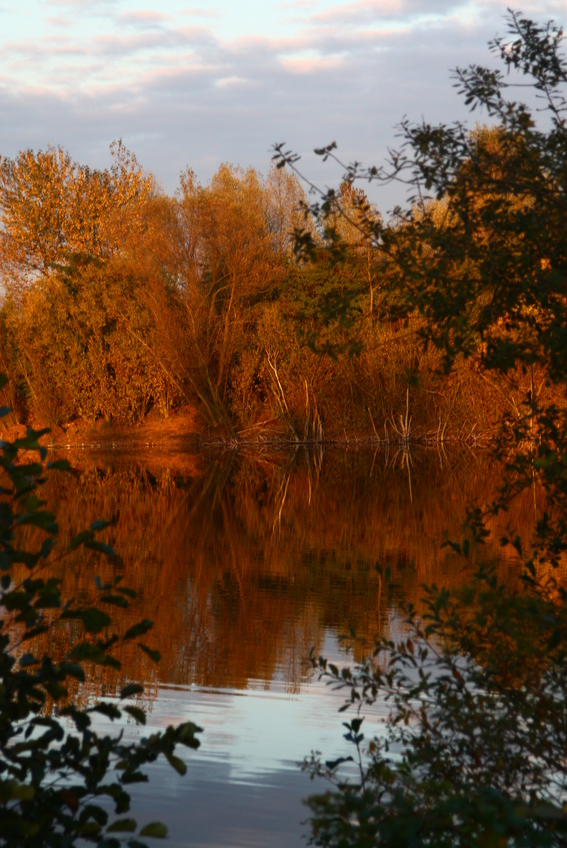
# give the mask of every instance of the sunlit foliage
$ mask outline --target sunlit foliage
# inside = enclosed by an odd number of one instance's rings
[[[201,428],[231,440],[269,435],[295,439],[355,434],[370,439],[405,408],[408,385],[412,387],[411,410],[417,433],[423,437],[451,427],[453,437],[475,426],[488,433],[494,423],[494,406],[518,403],[517,394],[499,378],[490,382],[478,372],[478,350],[456,378],[439,376],[440,352],[421,350],[422,319],[414,315],[403,325],[407,301],[401,307],[396,272],[375,232],[384,222],[363,191],[347,180],[331,199],[325,224],[314,221],[299,179],[287,170],[272,168],[265,179],[255,171],[223,165],[206,186],[187,168],[174,198],[166,196],[121,143],[112,146],[111,168],[97,171],[75,162],[61,148],[23,152],[13,159],[3,158],[0,167],[0,274],[5,293],[0,322],[0,359],[10,379],[5,398],[14,411],[10,421],[64,428],[72,421],[78,428],[143,421],[147,415],[168,417],[173,410],[189,409]],[[315,262],[306,264],[294,248],[298,232],[310,241]],[[436,226],[442,227],[442,203],[436,207]]]

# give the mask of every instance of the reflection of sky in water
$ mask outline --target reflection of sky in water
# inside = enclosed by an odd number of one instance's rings
[[[323,782],[312,782],[299,766],[312,750],[319,750],[327,760],[352,754],[355,748],[344,740],[342,723],[355,715],[351,710],[339,715],[338,710],[343,701],[343,694],[314,679],[302,686],[300,695],[288,693],[283,685],[276,683],[267,688],[262,680],[245,690],[204,689],[197,687],[160,687],[156,699],[151,702],[147,725],[144,729],[129,722],[126,728],[127,737],[142,736],[156,729],[190,720],[203,727],[200,750],[178,749],[189,770],[182,778],[162,759],[149,769],[150,783],[131,788],[133,800],[132,812],[139,822],[162,820],[170,827],[169,845],[173,848],[184,846],[287,846],[301,844],[308,812],[302,802],[307,796],[327,789]],[[334,639],[327,635],[325,646],[327,654],[338,663],[343,658]],[[377,712],[365,720],[367,734],[379,732],[380,716]],[[108,728],[107,721],[96,716],[96,726],[102,730]]]
[[[232,782],[265,783],[271,773],[283,769],[295,769],[312,750],[320,750],[328,759],[352,753],[351,748],[341,735],[341,718],[337,711],[342,702],[340,694],[334,693],[322,684],[315,682],[304,688],[300,697],[281,692],[251,690],[247,692],[179,691],[161,690],[151,720],[162,726],[181,720],[192,720],[204,728],[201,747],[196,755],[191,755],[187,764],[193,770],[192,760],[224,764],[228,771],[226,778]],[[342,717],[348,719],[349,713]]]

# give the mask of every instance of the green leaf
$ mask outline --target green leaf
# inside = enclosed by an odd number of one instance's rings
[[[91,550],[101,553],[108,557],[113,557],[115,552],[112,546],[97,540],[84,541],[84,547]]]
[[[33,799],[35,792],[35,788],[31,786],[22,783],[15,779],[0,780],[0,800],[4,803],[12,801],[27,801]]]
[[[41,506],[45,504],[45,501],[41,501],[35,492],[29,495],[26,501],[25,508],[27,512],[32,512],[37,509]]]
[[[353,758],[350,756],[346,757],[340,757],[334,760],[329,760],[325,762],[326,767],[331,770],[335,770],[338,766],[346,762],[353,762]]]
[[[111,618],[105,613],[95,607],[91,607],[80,611],[79,616],[83,623],[86,632],[92,634],[98,634],[106,627],[111,624]]]
[[[60,715],[65,716],[69,716],[73,721],[78,730],[82,733],[88,729],[91,724],[91,720],[88,715],[73,706],[60,709]]]
[[[90,530],[94,533],[99,532],[111,526],[116,522],[112,521],[109,521],[98,519],[91,523]]]
[[[137,822],[133,819],[126,818],[114,821],[111,825],[107,827],[106,832],[131,832],[135,831],[137,827]]]
[[[139,771],[132,771],[126,768],[121,778],[122,783],[126,785],[134,783],[148,782],[148,778],[147,775]]]
[[[143,709],[132,705],[127,705],[122,709],[130,715],[139,723],[145,725],[146,723],[146,715]]]
[[[184,722],[176,728],[175,735],[176,741],[184,745],[193,749],[200,747],[200,741],[196,738],[195,734],[203,731],[204,730],[193,722]]]
[[[142,685],[136,683],[132,683],[125,686],[121,691],[120,699],[128,698],[134,695],[143,693],[144,689]]]
[[[165,756],[172,767],[181,775],[185,775],[187,768],[185,764],[181,759],[170,753],[166,751]]]
[[[108,702],[102,702],[89,709],[89,712],[96,712],[100,713],[113,720],[121,718],[121,712],[115,705]]]
[[[138,643],[138,647],[145,653],[156,663],[160,662],[161,656],[159,651],[151,649],[143,643]]]
[[[122,594],[129,598],[133,599],[136,598],[137,594],[134,590],[127,588],[115,586],[116,590],[117,591]]]
[[[96,804],[87,804],[82,810],[80,814],[80,821],[83,823],[87,823],[91,818],[95,820],[99,826],[105,826],[108,820],[108,813]]]
[[[88,530],[84,530],[77,534],[71,541],[69,546],[70,550],[74,550],[78,547],[84,544],[88,540],[92,539],[92,531]]]
[[[127,812],[130,807],[130,797],[118,783],[112,783],[114,784],[100,786],[96,791],[95,795],[109,795],[114,801],[117,813]]]
[[[68,472],[72,471],[72,467],[68,460],[62,459],[58,460],[47,462],[47,468],[51,470],[63,471]]]
[[[140,836],[144,837],[161,838],[161,839],[166,838],[168,834],[168,830],[166,826],[159,822],[154,822],[146,825],[142,828],[140,832]]]
[[[153,626],[153,622],[149,619],[145,619],[140,622],[130,627],[122,637],[123,641],[129,640],[135,638],[144,634],[150,630]]]
[[[36,836],[40,829],[40,825],[36,823],[31,822],[24,817],[16,814],[12,816],[12,822],[11,822],[13,831],[25,837],[32,837]]]
[[[101,825],[93,821],[88,821],[76,828],[78,835],[83,836],[88,839],[92,841],[92,837],[97,837],[101,832]]]
[[[63,663],[60,667],[61,672],[74,678],[81,682],[85,682],[85,674],[83,669],[80,664],[76,663]]]
[[[90,661],[102,665],[108,665],[118,669],[121,667],[120,662],[107,654],[98,645],[94,645],[90,642],[85,641],[75,645],[69,654],[69,658],[81,661]]]
[[[111,595],[107,594],[100,597],[99,601],[102,603],[106,603],[112,605],[118,606],[122,608],[128,608],[128,601],[121,595]]]
[[[26,631],[24,635],[21,638],[22,642],[27,641],[34,638],[39,635],[46,632],[50,629],[48,625],[39,625],[41,626],[34,627]]]

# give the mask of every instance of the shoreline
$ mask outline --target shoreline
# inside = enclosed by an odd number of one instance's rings
[[[196,409],[181,409],[167,418],[151,417],[131,425],[102,421],[95,423],[80,421],[52,428],[43,438],[49,448],[58,451],[88,451],[153,450],[173,452],[199,452],[203,450],[235,450],[251,448],[271,450],[293,450],[301,447],[311,450],[327,447],[393,448],[407,450],[412,446],[429,447],[441,447],[447,445],[465,445],[469,447],[487,447],[494,439],[496,428],[478,428],[476,424],[452,428],[450,424],[427,430],[416,427],[398,429],[390,422],[385,422],[383,435],[374,428],[372,432],[326,432],[314,437],[303,437],[273,419],[231,433],[221,426],[214,428],[204,426]],[[9,424],[0,433],[0,438],[12,440],[26,436],[26,424]],[[43,429],[45,425],[33,421],[33,429]]]

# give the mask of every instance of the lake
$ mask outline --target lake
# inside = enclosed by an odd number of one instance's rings
[[[328,449],[314,452],[198,453],[77,452],[70,456],[76,471],[71,475],[56,474],[47,484],[46,496],[59,515],[63,541],[96,518],[117,516],[117,523],[105,533],[121,557],[115,563],[102,562],[93,554],[74,554],[57,566],[64,594],[84,601],[95,600],[94,579],[120,577],[139,594],[129,610],[120,613],[124,627],[146,617],[156,625],[145,640],[163,656],[157,665],[134,646],[123,652],[121,677],[97,667],[76,697],[82,701],[114,696],[125,681],[142,681],[147,689],[140,701],[147,707],[149,729],[191,719],[203,728],[201,749],[183,754],[189,770],[183,778],[161,762],[151,769],[150,784],[135,788],[133,812],[142,822],[160,819],[170,826],[170,846],[288,846],[305,844],[307,810],[300,800],[326,787],[310,782],[298,765],[315,748],[331,759],[348,752],[341,731],[341,696],[311,676],[308,658],[310,648],[340,663],[362,657],[377,633],[402,633],[404,602],[419,604],[420,584],[455,585],[463,580],[463,561],[442,544],[445,531],[457,539],[468,502],[487,502],[496,492],[499,471],[484,452],[454,451],[389,452]],[[524,534],[532,525],[537,504],[530,492],[505,519]],[[512,581],[518,564],[491,542],[471,552],[472,562],[495,557]],[[68,628],[50,648],[64,655],[73,634]],[[383,715],[379,706],[366,723],[379,734]],[[133,735],[148,731],[129,723],[125,733]],[[387,584],[377,566],[392,574]]]

